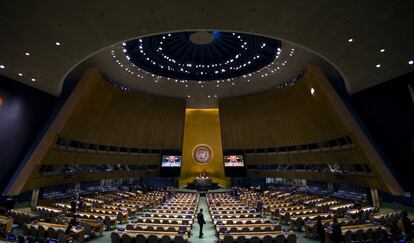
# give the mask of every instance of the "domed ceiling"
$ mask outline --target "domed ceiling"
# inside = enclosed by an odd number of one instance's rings
[[[128,41],[123,44],[123,50],[128,60],[137,66],[151,73],[165,77],[182,80],[205,81],[225,79],[238,77],[256,71],[272,62],[280,53],[281,41],[255,35],[215,31],[199,31],[195,32],[181,32],[158,35]]]
[[[226,31],[208,30],[199,30],[195,31],[172,32],[136,38],[117,43],[101,50],[76,67],[67,77],[71,79],[78,79],[87,67],[97,66],[110,83],[126,92],[139,92],[154,95],[183,98],[187,100],[187,108],[206,108],[217,107],[219,99],[227,97],[241,96],[278,88],[284,88],[295,83],[295,82],[309,64],[315,64],[321,66],[330,77],[341,78],[336,69],[314,53],[302,47],[289,42],[266,37],[259,35]]]

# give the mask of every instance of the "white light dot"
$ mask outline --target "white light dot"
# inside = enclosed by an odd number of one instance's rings
[[[349,39],[348,40],[349,44],[350,43],[354,41],[354,40],[355,39],[351,38]]]
[[[381,64],[377,64],[376,67],[376,68],[380,68],[381,66]]]
[[[25,52],[26,57],[27,56],[30,56],[30,53],[29,52]]]
[[[55,43],[56,46],[60,46],[62,44],[59,42],[55,42]]]
[[[187,98],[190,98],[192,96],[188,95],[187,94]]]
[[[30,79],[34,82],[37,80],[34,78]]]
[[[314,87],[313,89],[312,87],[311,90],[310,90],[312,95],[314,95],[315,91]]]
[[[380,49],[380,52],[383,53],[385,52],[385,49]]]
[[[0,69],[4,69],[6,67],[4,65],[0,65]]]
[[[22,73],[18,73],[18,76],[23,76],[23,74]]]
[[[413,59],[412,61],[411,59],[408,63],[409,65],[413,65],[414,63]]]

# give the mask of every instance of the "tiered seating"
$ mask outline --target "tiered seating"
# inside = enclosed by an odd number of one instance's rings
[[[154,204],[164,201],[168,192],[164,191],[156,191],[147,193],[137,192],[127,192],[112,191],[103,194],[99,193],[91,195],[84,199],[83,205],[76,214],[78,226],[71,228],[70,234],[64,233],[73,217],[71,210],[71,206],[69,201],[61,201],[55,202],[48,200],[43,202],[46,206],[39,206],[35,208],[36,214],[31,213],[18,210],[10,210],[9,215],[22,227],[24,236],[30,241],[55,239],[63,242],[74,240],[81,241],[99,236],[102,236],[104,229],[108,230],[117,228],[118,223],[128,222],[130,217],[135,217],[140,212]]]
[[[129,242],[129,240],[135,239],[139,242],[149,241],[153,240],[157,243],[159,238],[164,242],[187,242],[191,228],[194,221],[196,211],[199,198],[198,194],[192,193],[178,193],[163,203],[152,209],[147,210],[140,216],[136,222],[127,225],[126,230],[114,232],[111,234],[112,242]]]
[[[260,213],[250,206],[248,206],[240,200],[231,196],[229,193],[216,193],[206,195],[209,208],[220,242],[236,242],[246,240],[250,242],[257,242],[261,241],[266,242],[272,242],[272,240],[276,240],[278,242],[296,242],[296,236],[293,234],[285,234],[281,229],[280,225],[273,224],[270,220],[264,219]],[[242,199],[249,200],[252,206],[256,205],[254,201],[257,195],[253,194],[251,195],[243,195]]]
[[[352,240],[373,240],[375,236],[375,232],[379,232],[385,228],[384,225],[376,224],[372,223],[372,216],[370,222],[370,215],[373,215],[378,209],[368,206],[362,207],[351,201],[344,200],[324,195],[309,195],[308,189],[304,194],[303,190],[295,191],[290,189],[289,193],[285,190],[281,191],[276,190],[263,192],[261,199],[256,197],[258,201],[262,200],[264,212],[280,222],[290,225],[291,229],[301,231],[304,229],[307,237],[315,239],[317,234],[316,229],[316,223],[319,217],[325,229],[327,242],[331,239],[331,226],[333,223],[333,218],[336,218],[341,225],[344,238],[349,242]],[[241,194],[248,193],[245,189]],[[378,216],[378,222],[382,216]]]

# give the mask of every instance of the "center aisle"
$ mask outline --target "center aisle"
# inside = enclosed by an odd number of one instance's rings
[[[206,223],[203,227],[203,238],[200,239],[198,238],[199,234],[199,227],[197,219],[195,219],[191,232],[191,236],[189,239],[189,243],[203,242],[207,242],[211,243],[214,242],[218,242],[218,239],[216,235],[213,222],[208,209],[206,198],[205,196],[201,197],[200,198],[197,213],[198,213],[201,207],[203,210],[204,218]]]

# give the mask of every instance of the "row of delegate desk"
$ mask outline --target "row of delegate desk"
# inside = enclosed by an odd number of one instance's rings
[[[250,242],[257,242],[261,241],[266,242],[271,242],[274,240],[278,242],[296,242],[296,236],[291,233],[286,233],[282,231],[280,225],[273,224],[270,220],[263,218],[261,214],[251,207],[243,203],[238,199],[234,198],[228,193],[211,193],[207,195],[208,207],[219,238],[220,242],[233,242],[241,240],[246,240]]]
[[[368,206],[360,207],[356,208],[354,203],[329,197],[324,197],[316,195],[312,195],[273,190],[260,193],[243,189],[239,198],[246,203],[250,205],[254,205],[260,200],[263,204],[263,209],[265,213],[285,224],[289,224],[292,230],[300,230],[305,229],[306,237],[316,239],[316,221],[320,217],[325,228],[326,237],[325,241],[328,242],[332,239],[332,233],[331,226],[333,222],[333,218],[337,218],[338,222],[342,225],[342,232],[344,239],[351,240],[361,239],[366,240],[373,240],[374,231],[377,235],[382,230],[387,230],[385,226],[377,223],[373,223],[372,218],[375,218],[376,208]]]
[[[45,240],[50,239],[59,239],[63,242],[72,240],[76,240],[80,242],[91,237],[102,235],[105,226],[107,230],[116,228],[118,223],[127,223],[130,216],[134,217],[139,212],[155,204],[158,204],[165,200],[167,192],[163,191],[156,191],[147,193],[137,192],[133,193],[129,192],[112,192],[103,194],[97,194],[84,199],[83,206],[76,215],[78,225],[71,227],[69,235],[64,233],[68,226],[69,221],[73,218],[71,211],[71,207],[68,201],[64,201],[56,202],[51,205],[36,207],[36,214],[21,210],[10,210],[9,214],[11,218],[15,219],[18,224],[22,226],[24,235],[33,239],[41,239]]]
[[[195,216],[199,199],[199,195],[195,193],[177,193],[171,198],[157,206],[144,212],[137,220],[128,224],[125,230],[119,230],[111,233],[112,242],[116,243],[121,242],[129,242],[134,239],[138,242],[158,242],[158,240],[162,240],[162,242],[187,242],[190,235],[190,233]]]

